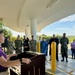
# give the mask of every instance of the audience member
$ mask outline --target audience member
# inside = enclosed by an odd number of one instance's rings
[[[74,58],[75,60],[75,38],[71,44],[71,48],[72,56],[72,60]]]
[[[29,46],[30,50],[36,52],[36,40],[34,40],[34,36],[32,36],[32,38],[29,42]]]
[[[64,61],[64,57],[66,57],[66,62],[68,62],[68,46],[67,46],[69,42],[68,38],[66,37],[66,33],[63,33],[63,36],[60,40],[61,46],[61,50],[62,60],[60,61]]]
[[[22,52],[22,40],[20,39],[20,35],[18,35],[16,40],[15,41],[16,53],[18,54]]]

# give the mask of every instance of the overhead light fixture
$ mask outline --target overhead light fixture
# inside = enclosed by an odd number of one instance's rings
[[[49,10],[53,5],[59,1],[60,0],[50,0],[46,7],[47,10]]]

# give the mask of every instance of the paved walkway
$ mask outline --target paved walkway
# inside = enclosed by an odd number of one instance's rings
[[[56,72],[52,73],[51,70],[51,66],[50,68],[51,64],[51,61],[49,61],[49,56],[46,57],[46,72],[54,75],[75,75],[75,59],[71,59],[71,54],[69,54],[68,62],[64,61],[65,62],[61,62],[61,58],[62,60],[60,53],[59,55],[59,62],[56,62],[57,66]]]
[[[49,61],[50,58],[49,53],[49,49],[48,52],[48,56],[46,58],[46,72],[53,75],[75,75],[75,59],[72,59],[71,53],[70,44],[68,46],[68,62],[64,61],[65,62],[61,62],[61,58],[62,60],[60,50],[60,44],[59,47],[59,62],[56,62],[57,65],[56,72],[54,73],[51,72],[51,61]]]

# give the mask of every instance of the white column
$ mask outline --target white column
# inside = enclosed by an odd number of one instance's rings
[[[27,29],[25,27],[25,37],[29,36],[27,34]]]
[[[35,19],[31,19],[31,37],[33,35],[35,40],[37,40],[37,20]]]

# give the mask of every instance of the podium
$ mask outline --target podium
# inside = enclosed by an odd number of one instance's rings
[[[25,57],[27,57],[31,59],[32,62],[29,64],[25,64],[17,66],[11,67],[10,70],[10,75],[45,75],[45,55],[41,53],[33,52],[29,51],[25,53],[27,54],[25,56],[23,52],[22,56]]]

